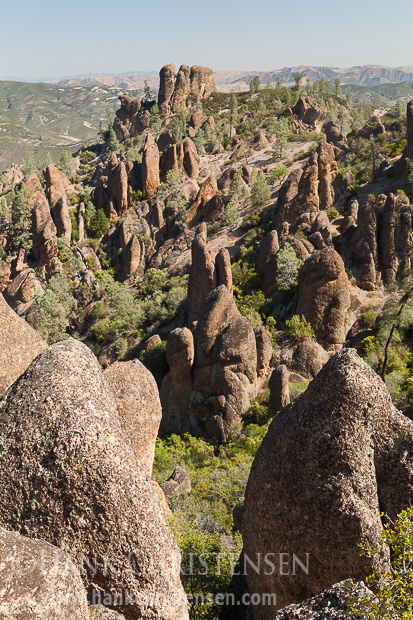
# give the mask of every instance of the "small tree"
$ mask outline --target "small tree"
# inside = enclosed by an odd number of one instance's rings
[[[107,145],[108,149],[111,153],[116,152],[119,148],[119,142],[117,139],[116,134],[111,124],[108,128],[107,137]]]
[[[302,85],[302,81],[304,77],[304,74],[302,73],[296,73],[292,75],[295,83],[295,89],[299,94],[301,91]]]
[[[32,247],[32,238],[31,225],[32,227],[31,214],[32,207],[31,205],[29,191],[23,183],[20,188],[15,188],[12,193],[11,197],[10,240],[12,249],[17,252],[21,251],[28,253]]]
[[[337,97],[341,97],[342,95],[341,83],[340,78],[337,77],[334,82],[335,94]]]
[[[297,285],[298,274],[302,264],[302,261],[296,255],[291,245],[287,242],[282,245],[276,256],[277,273],[276,277],[278,288],[283,291],[288,291]]]
[[[261,172],[253,185],[251,190],[251,194],[252,202],[254,206],[262,206],[271,199],[271,189],[268,184],[262,172]]]
[[[288,141],[288,138],[290,131],[288,120],[284,118],[279,118],[271,123],[269,130],[276,134],[276,142],[273,148],[276,155],[280,160],[283,156],[285,147]]]
[[[68,176],[71,176],[73,172],[74,168],[74,166],[72,154],[68,151],[63,151],[58,161],[57,166],[58,168]]]

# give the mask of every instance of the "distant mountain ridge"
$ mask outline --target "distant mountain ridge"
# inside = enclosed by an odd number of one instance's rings
[[[304,81],[308,79],[312,82],[323,78],[333,82],[338,77],[342,84],[373,86],[413,81],[413,67],[389,67],[378,65],[355,66],[350,68],[322,67],[303,65],[299,65],[267,72],[261,71],[214,71],[214,78],[218,90],[223,92],[248,90],[251,81],[257,74],[263,84],[269,83],[273,87],[276,83],[277,77],[281,78],[282,83],[287,86],[294,84],[294,73],[303,73]],[[159,78],[157,72],[130,71],[122,74],[87,74],[70,77],[49,79],[45,81],[62,86],[92,86],[96,84],[128,90],[134,90],[143,88],[145,80],[152,89],[156,90],[159,86]]]

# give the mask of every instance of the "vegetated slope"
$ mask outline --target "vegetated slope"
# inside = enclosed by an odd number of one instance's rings
[[[82,87],[84,86],[64,87],[50,84],[3,81],[0,84],[0,168],[5,168],[13,162],[20,163],[32,157],[36,160],[42,159],[48,151],[57,158],[62,150],[76,150],[84,142],[95,138],[99,128],[99,122],[108,122],[108,109],[112,115],[118,106],[118,96],[121,91],[117,88],[104,88],[97,86]]]
[[[354,102],[365,104],[370,104],[374,105],[385,106],[398,100],[409,101],[413,95],[413,81],[408,82],[385,84],[380,84],[375,86],[353,85],[343,85],[342,89],[343,93],[347,95],[350,94]]]

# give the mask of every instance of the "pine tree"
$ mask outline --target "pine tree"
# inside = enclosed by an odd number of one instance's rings
[[[10,241],[12,249],[17,252],[22,251],[27,254],[32,248],[32,237],[31,228],[32,224],[31,217],[31,206],[29,192],[26,186],[23,183],[20,188],[15,188],[12,194],[10,232]]]

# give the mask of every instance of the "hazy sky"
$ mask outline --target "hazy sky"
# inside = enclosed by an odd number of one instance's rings
[[[204,2],[193,0],[116,0],[23,0],[17,1],[1,0],[0,76],[19,76],[31,78],[74,75],[85,73],[117,73],[141,70],[157,70],[168,62],[206,65],[214,69],[249,70],[271,70],[300,64],[344,67],[368,64],[379,64],[391,66],[413,65],[413,0],[399,0],[394,7],[385,0],[293,0],[211,0]]]

